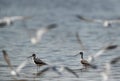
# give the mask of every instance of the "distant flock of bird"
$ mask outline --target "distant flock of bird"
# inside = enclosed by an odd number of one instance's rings
[[[13,67],[10,61],[10,59],[8,55],[6,50],[3,49],[2,51],[4,58],[10,69],[10,73],[13,77],[15,81],[28,81],[23,79],[22,80],[18,80],[17,77],[21,76],[20,75],[21,70],[25,67],[28,62],[28,59],[32,57],[34,61],[34,62],[37,66],[37,72],[35,76],[36,77],[37,77],[50,70],[50,69],[59,74],[60,76],[63,72],[63,70],[65,70],[72,74],[76,77],[79,78],[79,75],[73,70],[75,69],[71,69],[67,66],[66,66],[58,65],[60,66],[54,65],[50,65],[47,63],[36,57],[36,54],[32,54],[31,56],[27,57],[26,56],[27,60],[23,61],[16,69],[16,71]],[[81,70],[88,70],[86,69],[91,68],[95,69],[100,68],[97,65],[93,64],[93,61],[95,61],[95,59],[106,52],[106,51],[114,49],[118,47],[118,45],[113,45],[115,44],[110,43],[105,46],[102,47],[97,53],[90,56],[89,56],[87,60],[83,57],[84,55],[85,47],[82,42],[82,40],[81,40],[78,32],[76,32],[76,38],[81,47],[82,52],[81,50],[77,55],[75,55],[72,57],[79,55],[81,56],[80,61],[80,62],[83,66],[84,67],[79,70],[83,71]],[[43,35],[50,30],[56,28],[57,26],[57,24],[51,24],[47,26],[39,29],[35,31],[37,32],[35,34],[34,36],[30,38],[30,40],[32,44],[36,44],[41,41]],[[102,26],[108,27],[112,25],[114,23],[120,23],[120,19],[112,20],[106,20],[96,19],[92,19],[85,17],[84,17],[80,15],[76,15],[77,18],[82,20],[86,22],[100,23],[104,25]],[[14,21],[21,20],[26,20],[31,18],[33,17],[16,16],[12,16],[14,17],[5,17],[2,19],[0,19],[0,28],[3,28],[14,24],[16,22]],[[110,72],[111,65],[115,64],[120,60],[120,56],[118,57],[117,55],[117,57],[112,59],[110,62],[105,64],[105,68],[101,73],[101,74],[103,77],[103,81],[107,81],[108,80],[108,76]],[[43,65],[48,66],[43,69],[39,71],[38,69],[38,65],[39,67],[41,66],[45,66]]]

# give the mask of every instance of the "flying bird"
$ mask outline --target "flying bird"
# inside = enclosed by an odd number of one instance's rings
[[[119,60],[120,62],[120,56],[117,56],[119,57],[113,58],[110,62],[110,64],[116,64]]]
[[[87,48],[85,46],[80,38],[80,36],[78,32],[76,32],[76,36],[77,40],[80,45],[80,47],[82,51],[86,51]]]
[[[57,24],[51,24],[46,27],[41,28],[35,31],[35,36],[32,36],[30,40],[32,44],[36,44],[41,41],[42,36],[50,30],[56,28],[57,26]],[[28,32],[29,32],[29,31],[28,30]]]
[[[108,44],[107,45],[102,47],[98,52],[92,55],[88,56],[88,62],[93,62],[96,58],[97,60],[97,56],[98,57],[105,53],[106,51],[115,49],[119,46],[117,45],[113,44],[115,45]]]
[[[102,81],[108,81],[110,72],[111,66],[109,63],[106,63],[104,66],[104,68],[101,73],[100,73],[102,77]]]
[[[0,20],[0,28],[2,28],[6,26],[8,26],[14,24],[14,22],[20,20],[18,21],[23,20],[30,19],[32,17],[28,16],[13,16],[9,17],[5,17],[1,19]]]
[[[19,74],[23,67],[24,68],[28,62],[27,60],[23,61],[16,69],[17,70],[14,69],[10,61],[8,54],[7,54],[6,50],[2,50],[3,55],[5,60],[8,65],[9,66],[11,75],[15,76],[19,76]]]
[[[112,65],[118,63],[116,62],[120,61],[120,56],[116,57],[111,60],[109,61],[111,62],[105,63],[104,68],[105,69],[101,72],[101,76],[104,78],[102,78],[103,80],[101,81],[108,81],[109,77],[110,72],[111,74],[111,69]]]
[[[50,70],[52,70],[60,75],[62,74],[64,70],[65,70],[72,74],[76,77],[78,78],[79,77],[76,72],[75,72],[71,69],[69,67],[63,66],[50,66],[46,67],[42,70],[37,73],[37,76],[43,75],[44,73]]]
[[[84,17],[80,15],[76,15],[76,17],[84,21],[94,23],[98,23],[103,24],[104,27],[108,27],[112,25],[110,24],[116,23],[120,23],[120,19],[107,20],[97,19],[95,19]]]

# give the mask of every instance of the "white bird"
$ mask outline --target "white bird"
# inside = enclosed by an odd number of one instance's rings
[[[104,70],[101,72],[101,76],[104,78],[102,78],[103,80],[101,81],[108,81],[110,73],[111,73],[111,69],[112,65],[118,63],[116,62],[120,61],[120,56],[113,58],[110,62],[106,63],[105,64]]]
[[[94,54],[89,56],[88,58],[88,62],[93,62],[96,58],[97,60],[97,56],[98,57],[105,53],[106,51],[114,49],[118,47],[118,45],[113,45],[109,44],[107,45],[102,47],[98,52]]]
[[[1,27],[12,25],[15,21],[20,20],[25,20],[31,18],[30,16],[12,16],[10,17],[5,17],[1,19],[0,20],[0,28],[3,28]]]
[[[46,67],[42,70],[37,73],[37,76],[39,76],[48,71],[51,69],[52,70],[60,75],[62,74],[64,70],[65,70],[72,74],[76,77],[78,78],[79,76],[75,73],[77,72],[75,72],[71,69],[69,67],[63,66],[52,66],[48,65],[50,66]]]
[[[28,62],[27,60],[23,61],[16,69],[15,71],[11,63],[8,55],[6,51],[4,50],[2,50],[3,55],[5,60],[8,65],[9,66],[11,75],[15,76],[19,76],[19,74],[23,67],[24,68]]]
[[[102,77],[102,81],[108,81],[110,72],[111,66],[109,63],[106,63],[104,66],[104,68],[102,72],[100,73]]]
[[[103,25],[104,27],[108,27],[112,25],[110,24],[116,23],[120,23],[120,19],[108,20],[96,19],[87,18],[80,15],[76,15],[76,17],[87,22],[98,23],[104,24]]]
[[[41,39],[44,34],[50,30],[56,28],[58,26],[55,24],[51,24],[46,27],[41,28],[35,31],[35,36],[31,37],[31,39],[30,39],[32,44],[38,44],[36,43],[40,42]],[[29,31],[28,30],[28,32],[29,32]]]

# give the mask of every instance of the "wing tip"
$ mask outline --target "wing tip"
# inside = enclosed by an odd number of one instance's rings
[[[84,19],[83,16],[79,15],[75,15],[76,17],[80,19]]]
[[[117,45],[111,45],[106,48],[107,50],[111,50],[117,48],[119,46]]]
[[[48,26],[47,28],[49,29],[52,29],[57,27],[57,24],[54,23],[49,25]]]

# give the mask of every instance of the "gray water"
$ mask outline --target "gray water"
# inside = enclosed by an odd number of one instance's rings
[[[69,67],[73,69],[78,69],[82,67],[80,63],[80,58],[79,56],[75,57],[69,57],[69,56],[77,54],[81,49],[77,41],[75,36],[75,32],[78,31],[83,42],[87,49],[85,56],[85,58],[90,55],[95,53],[102,47],[112,41],[113,41],[114,44],[120,44],[120,24],[113,24],[111,28],[106,28],[101,24],[87,23],[76,18],[77,17],[74,16],[79,14],[87,17],[94,18],[109,19],[116,18],[120,18],[120,0],[0,0],[0,18],[7,16],[15,16],[19,15],[26,16],[34,16],[33,18],[23,23],[24,22],[16,22],[14,25],[3,28],[0,29],[0,51],[4,49],[7,50],[8,53],[11,60],[12,65],[16,67],[17,66],[24,60],[33,53],[36,53],[38,57],[39,57],[47,63],[51,65],[64,65]],[[111,51],[107,52],[97,59],[95,62],[99,67],[100,68],[96,70],[90,69],[86,72],[76,71],[80,78],[76,78],[72,75],[67,72],[63,72],[63,76],[60,76],[51,71],[50,71],[43,76],[34,79],[33,77],[36,72],[36,67],[31,60],[29,64],[24,68],[22,72],[23,72],[27,75],[20,76],[18,79],[36,80],[47,81],[102,81],[102,79],[100,73],[103,69],[104,63],[108,62],[113,58],[119,56],[119,48],[116,49]],[[29,28],[38,29],[38,28],[46,26],[53,23],[59,24],[58,25],[58,27],[45,34],[41,42],[36,45],[32,45],[30,41],[29,35],[27,33],[24,26],[26,25]],[[0,81],[14,80],[10,74],[9,69],[6,63],[3,58],[2,52],[0,52]],[[120,63],[117,64],[113,66],[111,71],[112,71],[110,75],[109,81],[119,81],[120,79]]]

